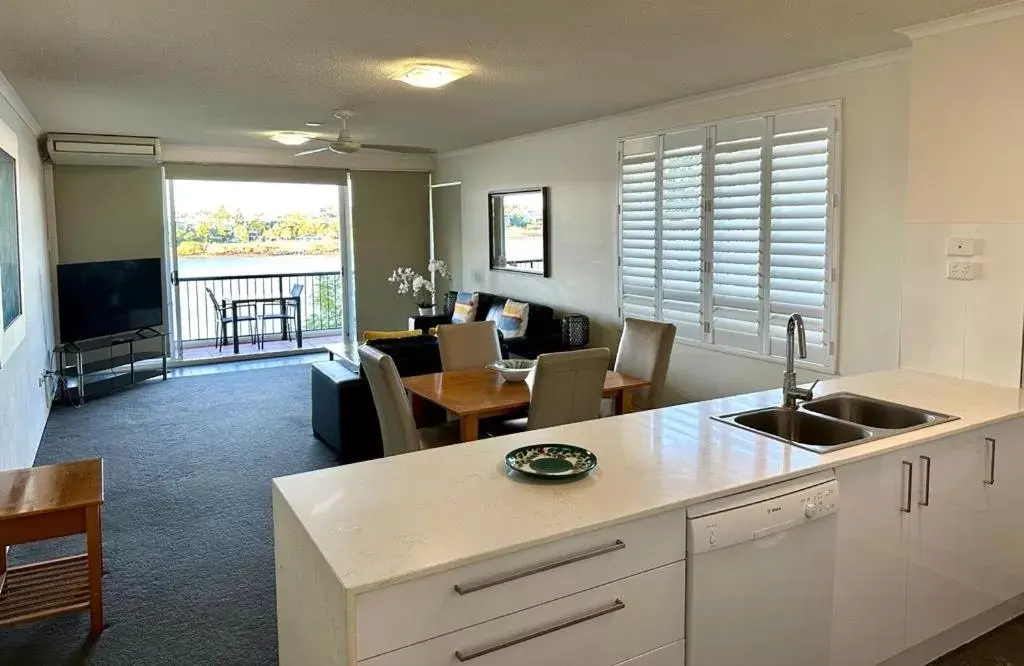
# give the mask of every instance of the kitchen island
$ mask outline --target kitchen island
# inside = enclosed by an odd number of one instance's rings
[[[711,419],[717,415],[780,404],[778,389],[513,435],[277,479],[273,483],[279,643],[281,664],[428,664],[467,661],[437,642],[453,635],[471,645],[486,643],[484,627],[501,621],[503,633],[516,636],[550,610],[551,621],[595,605],[580,596],[603,587],[615,598],[614,585],[634,585],[651,607],[632,606],[613,615],[630,628],[624,635],[607,628],[608,649],[622,649],[621,663],[656,666],[681,663],[682,637],[670,633],[683,614],[681,572],[685,555],[685,507],[822,470],[837,469],[842,495],[855,495],[859,478],[851,475],[848,494],[841,472],[913,447],[988,428],[1009,427],[1023,410],[1021,391],[908,371],[891,371],[822,381],[815,395],[847,391],[958,416],[958,420],[820,455]],[[545,442],[573,444],[595,451],[600,465],[590,476],[572,483],[547,484],[507,474],[503,454],[520,445]],[[497,583],[503,572],[521,572],[535,563],[574,557],[587,554],[570,569],[548,570]],[[868,508],[840,513],[840,534],[849,513],[849,534],[861,533]],[[607,556],[588,555],[617,543],[641,545]],[[537,663],[571,663],[550,652]],[[889,489],[883,478],[873,492],[881,499]],[[578,607],[559,610],[557,606],[579,596]],[[1023,541],[1015,537],[1003,545],[1012,550]],[[841,600],[844,580],[837,580],[837,605]],[[667,618],[665,623],[640,621],[645,617]],[[864,609],[836,609],[837,616]],[[483,591],[463,595],[459,587]],[[482,658],[479,663],[507,663]]]

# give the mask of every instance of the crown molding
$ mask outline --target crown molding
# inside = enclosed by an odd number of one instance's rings
[[[587,120],[445,152],[435,156],[436,159],[455,157],[485,149],[566,130],[597,125],[609,122],[628,120],[667,109],[692,106],[775,89],[817,80],[829,77],[910,60],[913,51],[909,47],[876,54],[821,67],[796,72],[746,84],[707,92],[620,113]]]
[[[982,9],[933,21],[901,28],[896,31],[913,40],[924,38],[966,28],[985,24],[1015,17],[1024,16],[1024,0],[1015,0],[1014,2]]]
[[[28,108],[5,76],[0,71],[0,97],[6,100],[11,106],[15,112],[37,137],[42,134],[42,127],[32,115]]]

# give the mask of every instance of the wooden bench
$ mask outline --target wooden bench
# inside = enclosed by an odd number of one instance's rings
[[[64,614],[89,611],[90,615],[90,634],[94,636],[103,631],[101,506],[103,502],[103,464],[101,459],[90,459],[66,463],[0,472],[0,627],[38,620]],[[8,568],[6,546],[67,536],[86,534],[86,552],[78,555]]]

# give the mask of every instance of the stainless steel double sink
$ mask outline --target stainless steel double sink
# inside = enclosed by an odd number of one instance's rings
[[[820,454],[955,420],[959,417],[890,402],[846,392],[840,392],[802,403],[795,409],[780,407],[758,409],[712,417],[712,419],[767,436]]]

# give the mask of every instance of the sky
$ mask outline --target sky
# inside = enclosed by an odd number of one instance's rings
[[[289,212],[316,214],[323,208],[330,208],[337,212],[339,207],[339,187],[334,185],[248,182],[173,180],[173,188],[175,217],[196,213],[200,211],[212,211],[222,204],[231,214],[240,209],[247,218],[261,212],[265,218],[275,218]]]

